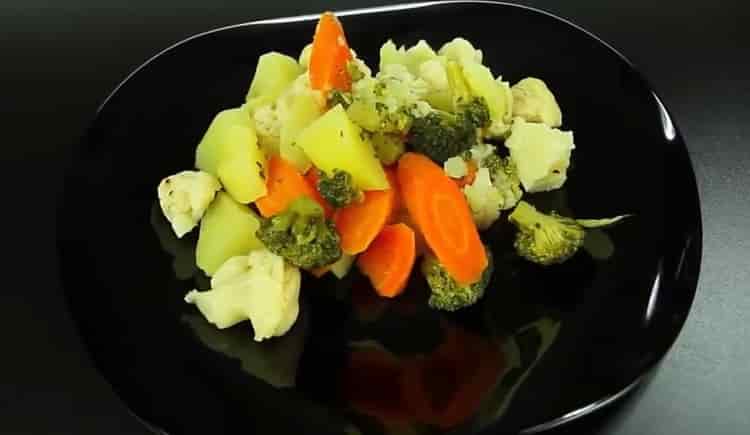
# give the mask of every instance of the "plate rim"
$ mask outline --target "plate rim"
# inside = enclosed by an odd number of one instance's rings
[[[648,366],[634,379],[617,391],[551,420],[521,429],[518,434],[530,435],[553,429],[578,420],[620,402],[647,379],[669,353],[682,332],[691,312],[699,286],[703,255],[703,221],[699,189],[694,166],[684,137],[651,82],[631,60],[620,51],[593,32],[570,20],[538,7],[504,1],[484,0],[433,0],[427,1],[338,10],[332,11],[342,17],[421,9],[439,6],[485,5],[515,8],[546,16],[581,32],[610,51],[629,67],[644,83],[657,105],[665,133],[670,139],[679,139],[682,144],[681,149],[685,154],[696,198],[697,211],[694,246],[690,247],[690,252],[685,254],[685,260],[689,256],[694,257],[690,260],[697,268],[694,278],[687,287],[691,290],[689,306],[674,335]],[[157,59],[170,52],[197,39],[228,30],[265,25],[307,22],[317,20],[320,14],[315,13],[254,20],[217,27],[185,37],[156,52],[129,72],[112,89],[98,106],[78,142],[84,142],[105,107],[131,79]],[[157,434],[170,435],[165,429],[139,415],[122,397],[116,388],[105,375],[75,320],[71,318],[72,323],[87,356],[100,376],[126,411],[147,429]],[[57,207],[56,230],[60,227],[59,213],[63,206],[66,189],[63,185],[63,193],[59,197]],[[67,310],[72,315],[70,299],[66,297]],[[65,281],[60,279],[61,288],[65,294]],[[59,231],[56,231],[58,241],[57,251],[59,255]],[[493,428],[488,426],[482,433]]]

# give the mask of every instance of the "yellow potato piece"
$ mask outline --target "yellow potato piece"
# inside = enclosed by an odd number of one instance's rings
[[[349,119],[346,112],[341,106],[337,105],[315,121],[298,135],[296,144],[301,147],[316,167],[330,174],[335,169],[343,170],[351,173],[355,186],[362,190],[384,190],[390,187],[382,166],[376,156],[372,145],[362,133],[361,129]]]
[[[226,192],[219,192],[207,210],[201,221],[199,237],[196,249],[196,262],[199,268],[210,276],[229,258],[240,255],[247,255],[251,250],[263,247],[262,243],[256,238],[255,234],[260,225],[260,221],[257,215],[249,208],[235,201]]]
[[[256,133],[247,111],[242,107],[222,111],[215,117],[197,148],[196,155],[196,166],[202,170],[216,176],[230,195],[237,201],[245,204],[251,202],[267,193],[264,175],[265,157],[258,144]]]

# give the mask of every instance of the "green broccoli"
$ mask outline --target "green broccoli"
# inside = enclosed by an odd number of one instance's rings
[[[431,294],[428,303],[430,307],[437,309],[449,311],[454,311],[474,304],[482,297],[489,283],[494,268],[492,255],[490,249],[485,247],[488,259],[488,264],[478,282],[467,286],[461,286],[453,279],[435,257],[427,254],[422,262],[421,269],[424,276],[431,290]]]
[[[415,151],[425,154],[435,161],[440,163],[469,149],[477,143],[477,129],[486,127],[489,122],[489,112],[486,104],[482,98],[475,98],[459,105],[456,114],[435,109],[423,117],[418,117],[413,120],[409,134],[409,142]]]
[[[327,99],[327,106],[331,108],[335,107],[336,105],[341,104],[344,109],[347,109],[353,102],[352,93],[334,89],[329,92]]]
[[[377,132],[371,135],[370,139],[378,159],[385,165],[390,165],[396,162],[401,155],[405,152],[405,145],[404,140],[400,135]]]
[[[285,258],[292,265],[307,269],[320,267],[336,262],[341,256],[340,239],[332,222],[325,219],[323,209],[318,203],[307,197],[300,197],[290,204],[284,212],[269,218],[261,219],[261,224],[255,235],[270,251]]]
[[[470,98],[467,102],[457,104],[457,111],[462,113],[476,128],[484,128],[490,125],[491,119],[488,105],[483,97]]]
[[[548,215],[538,211],[531,205],[524,201],[520,201],[508,219],[519,229],[514,245],[519,255],[532,262],[544,265],[559,264],[573,256],[583,244],[586,230],[575,219],[561,216],[554,213]]]
[[[317,184],[317,189],[323,198],[336,208],[341,208],[346,206],[361,199],[363,194],[354,186],[351,174],[343,170],[334,169],[332,175],[328,176],[325,172],[321,171]]]

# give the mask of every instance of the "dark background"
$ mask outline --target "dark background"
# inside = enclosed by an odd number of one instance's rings
[[[88,0],[41,1],[3,0],[0,6],[0,142],[2,161],[2,213],[5,232],[0,257],[4,276],[0,302],[0,434],[148,434],[93,369],[73,329],[59,283],[54,239],[55,199],[60,190],[62,170],[75,142],[104,98],[128,72],[161,49],[189,35],[220,26],[257,19],[383,4],[378,0],[328,1],[275,0],[271,1],[127,0],[106,1]],[[637,65],[656,88],[685,137],[693,161],[701,195],[704,225],[704,256],[697,297],[689,319],[679,339],[654,376],[627,401],[601,416],[589,418],[555,434],[584,434],[648,435],[655,434],[712,435],[747,434],[750,429],[750,337],[747,325],[750,318],[750,63],[747,52],[750,47],[750,4],[741,1],[727,2],[567,0],[522,2],[566,17],[608,41]],[[502,24],[499,18],[498,38],[502,38]]]

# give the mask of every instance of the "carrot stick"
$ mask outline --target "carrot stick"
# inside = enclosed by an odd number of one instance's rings
[[[267,217],[277,214],[285,210],[290,203],[301,196],[307,196],[314,199],[316,192],[305,179],[297,170],[295,166],[276,155],[271,158],[268,165],[267,186],[267,195],[258,199],[255,203],[262,216]]]
[[[311,187],[313,191],[313,196],[312,198],[322,206],[326,217],[329,218],[333,215],[335,209],[322,197],[317,189],[317,185],[319,177],[318,169],[311,168],[305,176],[306,180]]]
[[[360,269],[370,280],[377,293],[382,296],[392,298],[402,293],[406,285],[415,260],[415,236],[413,230],[404,224],[393,224],[385,227],[375,239],[364,253],[359,256],[357,264]]]
[[[406,153],[400,158],[398,168],[398,179],[402,198],[410,215],[424,237],[427,244],[452,277],[462,285],[470,284],[478,281],[488,263],[486,253],[471,215],[467,202],[456,184],[445,174],[441,168],[424,155],[413,153]]]
[[[392,186],[388,190],[376,191],[365,191],[363,201],[337,210],[334,216],[334,222],[341,239],[341,247],[344,253],[355,255],[365,251],[378,234],[392,217],[396,199],[396,189]]]
[[[315,30],[310,60],[309,73],[311,88],[318,90],[327,91],[331,89],[350,90],[351,86],[351,78],[347,68],[347,63],[352,57],[349,47],[347,43],[342,25],[333,13],[327,12],[322,14]]]

